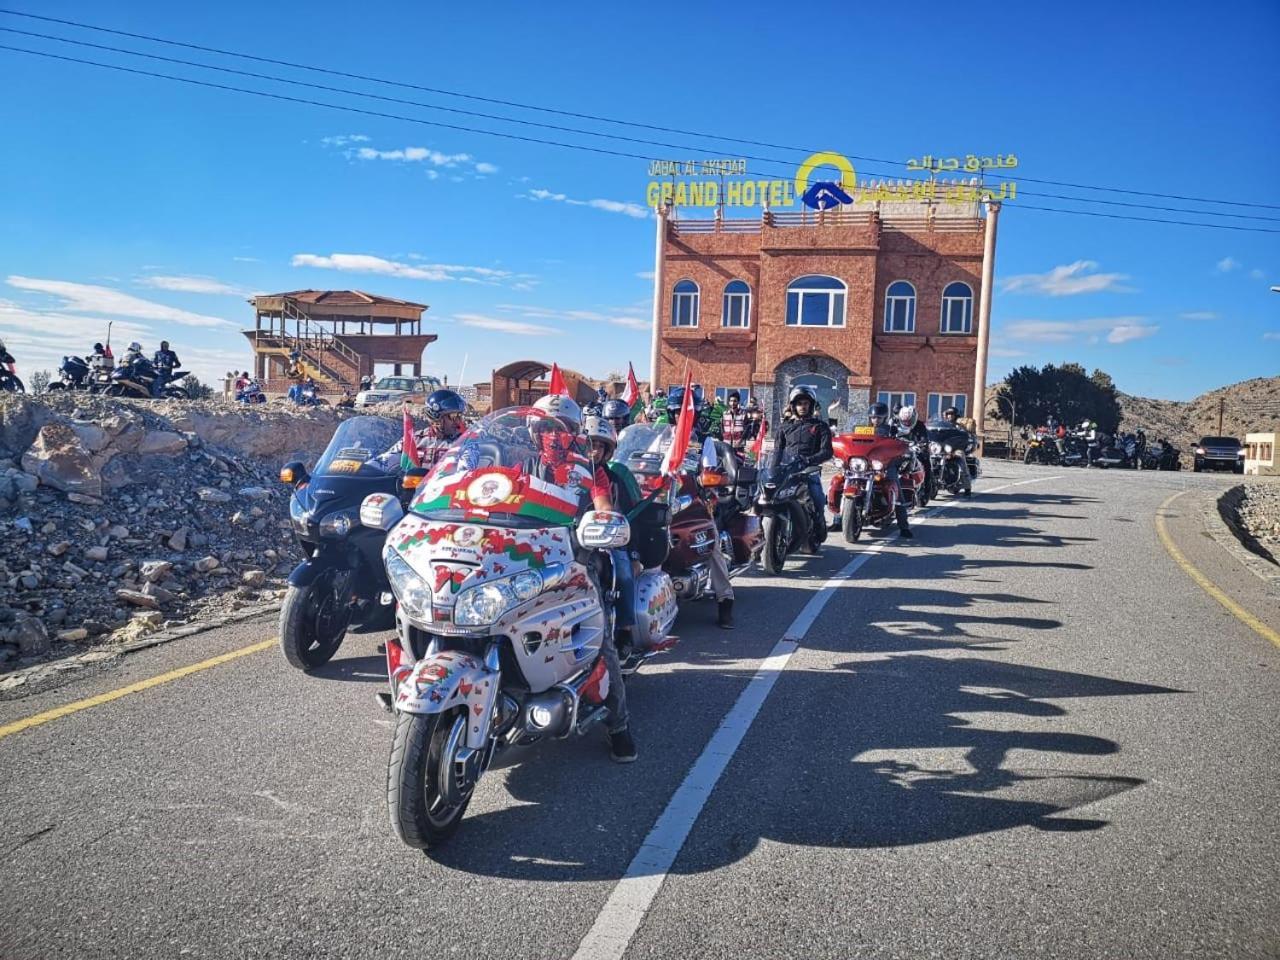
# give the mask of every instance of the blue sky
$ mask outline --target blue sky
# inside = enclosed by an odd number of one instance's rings
[[[107,319],[116,321],[113,341],[168,339],[205,378],[248,362],[239,331],[253,320],[243,297],[253,291],[353,287],[429,303],[428,370],[473,382],[513,358],[548,358],[595,375],[633,363],[645,374],[654,228],[643,212],[646,163],[188,86],[0,51],[0,126],[0,332],[26,373],[102,337]],[[625,4],[389,4],[363,7],[337,3],[101,4],[12,0],[17,9],[464,92],[719,134],[875,157],[1017,153],[1020,176],[1280,205],[1274,162],[1280,155],[1280,6],[1273,1],[1146,5],[994,3],[961,15],[953,5],[805,7],[802,23],[773,3],[704,8]],[[1002,215],[992,342],[992,377],[1016,364],[1071,360],[1105,369],[1129,392],[1181,400],[1225,383],[1280,370],[1280,236],[1036,213],[1014,203]],[[469,126],[512,127],[403,106],[213,75],[219,81]],[[613,148],[658,157],[766,155],[787,160],[763,175],[784,175],[805,153],[725,145],[681,150],[614,143]],[[193,59],[204,56],[0,14],[0,25]],[[0,42],[193,76],[207,73],[2,33]],[[1279,223],[1091,205],[1106,212],[1272,227]],[[436,95],[373,87],[377,93],[496,113],[517,112]],[[607,131],[685,144],[690,138],[605,126]],[[1093,193],[1114,200],[1180,207],[1197,203]],[[1029,196],[1037,187],[1020,183],[1025,205],[1082,206]],[[1280,211],[1218,206],[1218,210],[1280,218]],[[577,126],[585,121],[522,113],[529,119]],[[591,143],[585,138],[528,129],[529,135]],[[292,73],[301,79],[341,86],[349,81]]]

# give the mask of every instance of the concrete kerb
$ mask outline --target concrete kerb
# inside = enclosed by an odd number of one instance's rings
[[[1206,495],[1201,498],[1201,512],[1206,531],[1226,550],[1251,572],[1264,582],[1269,590],[1280,595],[1280,567],[1269,562],[1244,546],[1241,538],[1248,535],[1226,519],[1232,516],[1245,496],[1245,486],[1241,484],[1232,487],[1219,496]]]
[[[156,632],[127,643],[108,647],[100,647],[53,661],[46,661],[13,671],[0,679],[0,700],[16,700],[52,689],[71,679],[71,675],[86,668],[115,660],[128,654],[155,647],[179,639],[198,635],[227,625],[245,622],[279,612],[282,605],[279,600],[255,605],[223,615],[216,620],[187,624]]]

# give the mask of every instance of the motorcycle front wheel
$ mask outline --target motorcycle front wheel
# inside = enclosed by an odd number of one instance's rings
[[[854,543],[859,540],[862,529],[862,520],[860,512],[852,498],[845,498],[841,513],[841,525],[844,538],[848,543]]]
[[[475,788],[456,762],[456,752],[463,742],[466,720],[465,713],[453,711],[445,714],[398,714],[388,766],[387,795],[388,814],[393,830],[403,843],[417,849],[429,849],[447,841],[459,827]]]
[[[782,572],[786,561],[789,536],[784,523],[777,515],[767,514],[762,519],[761,523],[764,542],[761,555],[762,567],[767,574],[776,575]]]
[[[280,623],[280,640],[282,652],[290,665],[305,671],[313,670],[331,660],[344,638],[351,621],[352,607],[348,591],[342,590],[340,595],[335,579],[336,571],[326,571],[310,584],[301,587],[290,585],[282,605]]]

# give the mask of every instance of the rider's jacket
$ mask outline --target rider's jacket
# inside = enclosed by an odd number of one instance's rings
[[[811,416],[803,419],[793,419],[784,421],[779,428],[773,454],[773,466],[778,465],[789,460],[802,459],[807,466],[817,465],[831,459],[833,455],[831,430],[825,421]]]
[[[157,369],[166,370],[171,370],[182,365],[177,355],[171,348],[167,350],[157,350],[154,355],[153,360],[153,364]]]

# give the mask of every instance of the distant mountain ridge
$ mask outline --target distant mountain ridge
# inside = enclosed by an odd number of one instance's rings
[[[1189,401],[1168,401],[1135,396],[1116,391],[1122,410],[1121,430],[1127,432],[1142,428],[1150,438],[1166,437],[1186,452],[1205,435],[1235,436],[1242,440],[1248,432],[1280,432],[1280,376],[1246,380],[1209,391]],[[1219,409],[1222,413],[1221,433],[1219,427]]]

